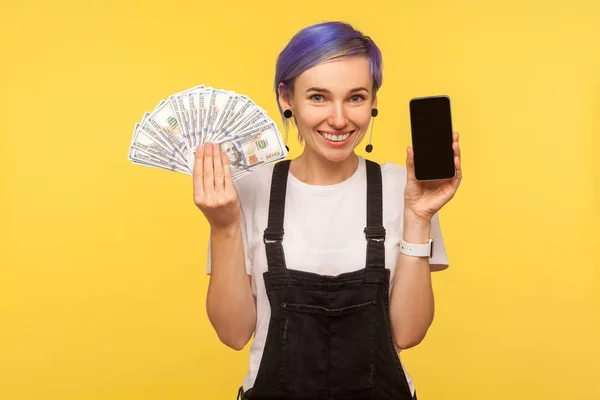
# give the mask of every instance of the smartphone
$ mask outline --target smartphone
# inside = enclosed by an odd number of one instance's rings
[[[453,134],[450,98],[446,94],[437,96],[432,96],[412,98],[409,103],[412,144],[414,155],[414,169],[416,181],[425,181],[451,179],[455,176],[454,153],[452,148]]]

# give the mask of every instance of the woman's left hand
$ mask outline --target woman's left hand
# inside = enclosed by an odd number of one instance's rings
[[[453,142],[452,146],[454,153],[454,161],[456,172],[455,176],[451,179],[432,181],[417,181],[415,177],[414,168],[414,153],[411,147],[407,147],[407,157],[406,161],[407,171],[407,182],[404,194],[404,206],[405,212],[411,212],[417,219],[425,221],[429,221],[447,202],[453,198],[459,186],[462,176],[460,150],[458,140],[460,135],[456,132],[453,132]]]

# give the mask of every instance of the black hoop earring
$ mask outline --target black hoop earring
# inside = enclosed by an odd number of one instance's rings
[[[373,120],[371,125],[371,129],[369,138],[369,142],[365,148],[366,152],[371,153],[373,149],[373,145],[371,143],[373,130],[374,124],[374,120]],[[372,117],[376,117],[378,114],[378,110],[377,108],[373,108],[371,113]]]
[[[286,125],[285,136],[285,147],[288,152],[289,152],[289,147],[287,146],[288,138],[288,124],[284,124]],[[291,118],[293,114],[291,110],[290,109],[286,109],[283,114],[285,118],[289,119]]]

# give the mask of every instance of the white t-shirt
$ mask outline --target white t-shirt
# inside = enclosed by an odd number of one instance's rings
[[[364,158],[359,157],[359,167],[351,177],[340,183],[327,186],[314,186],[301,182],[289,172],[285,205],[283,246],[287,268],[332,276],[365,268],[366,246],[364,231],[366,224],[366,170]],[[273,164],[269,164],[258,169],[234,182],[241,204],[241,224],[247,273],[252,276],[252,290],[257,305],[257,323],[250,351],[250,368],[243,382],[243,387],[246,391],[253,386],[257,375],[266,339],[270,317],[270,306],[266,293],[262,274],[268,270],[265,248],[263,241],[263,233],[267,225]],[[385,163],[381,165],[383,192],[383,224],[386,230],[385,247],[386,268],[391,270],[390,289],[393,279],[397,260],[399,243],[403,228],[404,190],[406,182],[406,167],[391,163]],[[434,254],[429,260],[431,270],[442,270],[449,266],[437,213],[432,219],[431,234],[434,241]],[[414,386],[410,375],[404,370],[413,394]],[[210,246],[209,242],[207,273],[210,274]]]

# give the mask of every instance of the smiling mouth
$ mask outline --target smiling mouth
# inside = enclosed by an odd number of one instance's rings
[[[328,133],[322,131],[318,131],[318,133],[328,141],[336,143],[340,143],[346,141],[354,132],[354,130],[344,133],[338,133],[334,134]]]

